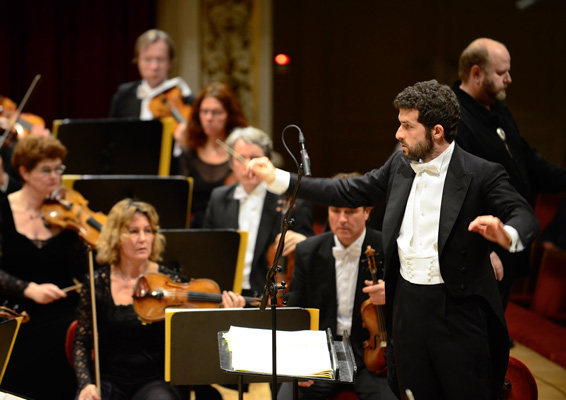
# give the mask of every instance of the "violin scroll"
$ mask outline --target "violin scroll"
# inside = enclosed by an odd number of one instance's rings
[[[14,310],[4,306],[0,306],[0,319],[5,319],[7,320],[19,317],[22,317],[22,323],[26,323],[30,320],[30,316],[29,315],[26,311],[21,311],[23,312],[19,313]]]

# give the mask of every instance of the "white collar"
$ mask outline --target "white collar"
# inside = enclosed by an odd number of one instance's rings
[[[159,85],[152,89],[144,78],[141,83],[138,87],[137,92],[137,98],[142,100],[145,99],[150,99],[174,87],[178,87],[181,91],[182,97],[188,97],[192,92],[192,91],[186,82],[180,77],[177,77],[166,80]]]

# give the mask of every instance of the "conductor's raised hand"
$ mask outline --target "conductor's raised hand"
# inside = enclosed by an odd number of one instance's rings
[[[258,177],[269,185],[274,182],[276,176],[275,173],[276,168],[274,166],[271,162],[269,158],[265,157],[259,157],[253,159],[248,162],[247,167],[247,172],[253,175]]]
[[[512,241],[511,237],[508,232],[504,229],[504,225],[499,218],[489,215],[484,216],[478,216],[475,220],[471,222],[468,228],[469,231],[478,233],[488,240],[498,244],[507,250],[510,248]]]

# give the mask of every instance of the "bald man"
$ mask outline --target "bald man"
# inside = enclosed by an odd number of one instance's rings
[[[556,193],[566,190],[566,169],[553,165],[546,160],[521,137],[517,126],[511,113],[503,103],[507,95],[506,90],[513,81],[510,74],[511,64],[511,55],[504,44],[488,38],[479,38],[470,43],[461,54],[459,64],[459,81],[455,82],[452,88],[456,94],[459,102],[461,115],[455,142],[465,150],[484,159],[502,164],[510,177],[510,182],[523,197],[533,206],[536,193]],[[499,267],[499,272],[495,274],[500,281],[500,290],[504,306],[507,304],[512,283],[518,278],[530,274],[529,252],[509,253],[495,246],[491,257],[495,267]]]

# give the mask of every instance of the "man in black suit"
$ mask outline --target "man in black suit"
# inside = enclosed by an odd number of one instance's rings
[[[532,209],[510,184],[503,168],[465,152],[454,143],[459,117],[459,106],[455,95],[448,87],[433,80],[416,84],[403,90],[395,99],[394,105],[399,111],[400,126],[396,134],[403,152],[397,152],[379,169],[373,170],[362,177],[340,180],[311,178],[303,180],[300,193],[304,198],[339,207],[370,206],[376,198],[386,197],[387,201],[383,225],[383,238],[385,269],[388,380],[399,397],[410,389],[416,399],[495,399],[500,397],[509,356],[508,337],[502,305],[489,255],[489,243],[494,242],[511,252],[523,250],[537,236],[539,225]],[[248,162],[248,170],[262,177],[271,190],[282,192],[295,185],[297,177],[274,168],[265,158]]]
[[[166,32],[156,29],[150,29],[139,36],[135,45],[134,61],[137,65],[141,80],[121,84],[114,95],[110,107],[109,118],[138,118],[144,120],[156,119],[149,107],[151,102],[155,97],[172,89],[178,89],[182,98],[176,100],[191,106],[196,97],[188,85],[180,76],[169,79],[169,75],[175,55],[174,42]],[[186,145],[183,132],[187,129],[187,122],[176,121],[180,122],[174,130],[175,146],[173,150],[173,157],[171,165],[171,175],[178,173],[178,159],[181,153],[181,147]]]
[[[509,175],[510,182],[532,206],[537,193],[557,193],[566,190],[566,169],[552,164],[546,160],[520,136],[518,128],[512,114],[503,103],[506,97],[506,90],[512,81],[510,73],[511,63],[510,53],[502,43],[486,38],[479,38],[470,43],[460,56],[459,69],[460,81],[455,82],[452,87],[460,103],[461,115],[456,142],[465,150],[484,159],[501,164]],[[500,278],[500,290],[505,308],[509,299],[512,283],[518,278],[529,275],[530,271],[530,259],[528,251],[512,254],[506,252],[494,245],[492,256],[496,262],[502,263],[503,274]]]
[[[155,118],[149,108],[149,102],[156,96],[172,88],[176,87],[180,89],[185,104],[192,104],[195,97],[187,83],[180,77],[169,79],[169,75],[175,55],[174,43],[171,38],[166,32],[156,29],[150,29],[139,36],[136,42],[134,60],[138,67],[141,79],[136,81],[121,84],[113,97],[108,117],[115,118],[140,118],[146,120]]]
[[[244,294],[261,295],[265,286],[268,263],[267,253],[269,248],[278,238],[278,234],[281,230],[282,217],[287,205],[287,198],[268,192],[264,183],[246,172],[246,167],[241,161],[230,156],[231,167],[239,183],[229,186],[222,186],[213,190],[205,215],[203,228],[208,229],[233,228],[249,232],[248,241],[242,285]],[[232,149],[247,160],[259,157],[271,157],[273,149],[271,137],[255,127],[235,128],[224,142]],[[295,221],[293,228],[287,232],[283,256],[293,254],[296,244],[313,234],[313,218],[310,203],[298,201],[292,215]]]
[[[369,340],[369,331],[362,326],[361,306],[363,302],[369,298],[365,291],[375,293],[376,301],[382,306],[385,301],[385,291],[383,281],[374,286],[369,268],[368,256],[364,254],[369,245],[375,251],[374,260],[379,269],[383,268],[383,253],[381,232],[366,227],[371,207],[346,208],[328,207],[328,222],[331,231],[307,239],[297,245],[295,255],[295,267],[288,296],[288,306],[294,307],[315,308],[320,309],[319,330],[331,329],[334,337],[342,337],[344,330],[348,331],[354,352],[358,372],[354,385],[307,381],[311,386],[299,388],[299,399],[326,399],[332,395],[344,390],[354,390],[361,399],[383,400],[396,398],[387,385],[386,379],[368,370],[364,362],[364,341]],[[284,384],[278,396],[279,400],[290,399],[290,384]],[[344,179],[351,176],[360,176],[360,174],[338,174],[334,179]]]

